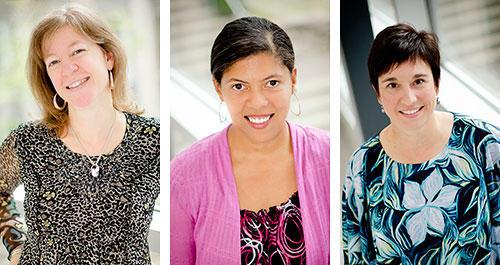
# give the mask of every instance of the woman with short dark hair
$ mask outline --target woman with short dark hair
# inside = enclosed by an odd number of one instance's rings
[[[306,264],[329,264],[329,134],[322,130],[297,125],[286,121],[291,97],[295,92],[296,72],[292,43],[287,35],[280,27],[266,19],[253,17],[246,17],[229,22],[215,39],[211,55],[211,69],[215,88],[221,101],[227,104],[233,123],[222,131],[199,141],[175,157],[171,164],[171,264]]]
[[[459,114],[434,110],[438,100],[440,73],[440,59],[437,38],[433,33],[416,30],[404,23],[385,28],[373,41],[368,60],[370,79],[382,111],[390,118],[391,123],[378,134],[371,138],[355,151],[350,160],[343,190],[343,226],[344,260],[348,264],[500,264],[500,130],[491,124]]]

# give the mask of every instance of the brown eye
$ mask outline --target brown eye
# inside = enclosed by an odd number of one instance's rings
[[[417,79],[416,81],[415,79],[415,83],[414,81],[415,85],[420,85],[426,82],[422,79]]]
[[[395,88],[397,87],[397,84],[393,83],[389,83],[387,86],[387,88],[392,88],[390,89]]]
[[[235,90],[240,91],[244,89],[244,86],[241,84],[239,83],[234,85],[231,87]]]
[[[273,87],[277,86],[278,84],[279,86],[279,81],[275,80],[272,80],[268,82],[268,86]]]

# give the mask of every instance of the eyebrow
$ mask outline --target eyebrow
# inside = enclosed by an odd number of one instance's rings
[[[225,83],[236,82],[245,83],[245,84],[249,82],[240,79],[234,78],[230,78],[230,79],[225,82]],[[261,81],[263,81],[278,77],[281,77],[282,75],[275,73],[277,74],[272,74],[262,79]]]
[[[416,78],[427,77],[430,75],[426,74],[416,74],[411,78],[415,79]],[[382,80],[381,83],[392,81],[397,81],[397,78],[393,77],[389,77],[389,78]]]
[[[67,46],[66,47],[66,48],[74,46],[82,42],[80,40],[76,40],[74,41],[70,44]],[[53,56],[56,54],[50,53],[45,56],[45,60],[51,56]]]

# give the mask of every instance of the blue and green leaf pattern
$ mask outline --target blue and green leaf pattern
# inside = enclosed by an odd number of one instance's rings
[[[500,264],[500,130],[493,125],[455,113],[454,124],[448,144],[437,156],[426,162],[418,164],[402,164],[391,159],[384,151],[380,143],[378,135],[370,139],[357,149],[351,158],[347,172],[343,192],[342,216],[343,228],[344,258],[346,264],[491,264]]]

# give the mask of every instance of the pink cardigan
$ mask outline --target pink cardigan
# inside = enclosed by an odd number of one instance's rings
[[[222,131],[202,139],[175,157],[171,163],[170,234],[170,260],[172,265],[187,264],[214,265],[241,264],[240,239],[240,214],[235,181],[233,175],[227,138],[228,127]],[[329,264],[329,212],[330,142],[329,133],[318,129],[288,123],[291,135],[300,204],[306,247],[306,259],[308,265],[322,265]]]

